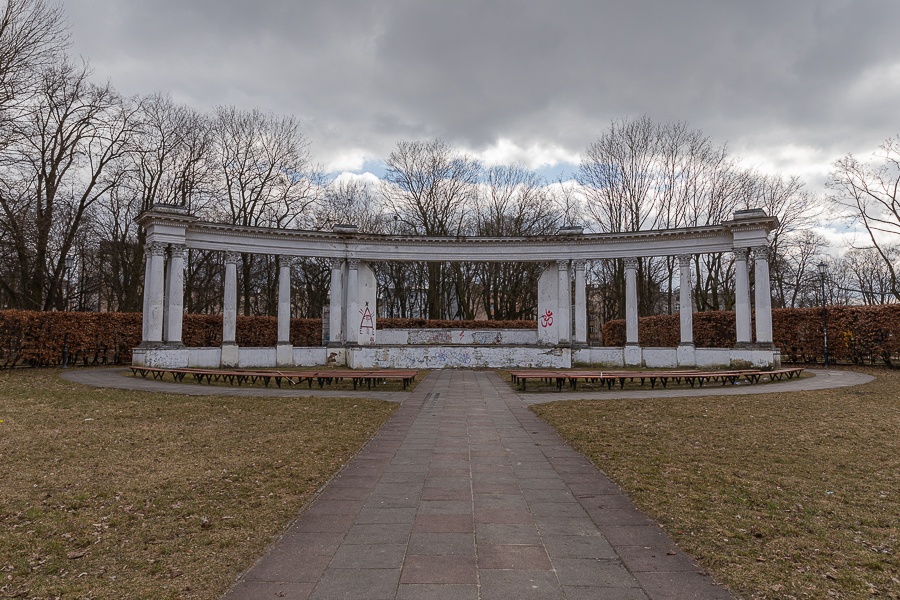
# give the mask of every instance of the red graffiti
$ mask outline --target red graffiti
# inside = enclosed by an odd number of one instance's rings
[[[359,331],[360,335],[363,335],[365,329],[371,334],[374,330],[374,326],[372,314],[369,308],[367,301],[365,304],[365,309],[359,311],[362,316]]]
[[[540,320],[541,326],[545,328],[553,325],[553,313],[548,309],[545,314],[541,316]]]

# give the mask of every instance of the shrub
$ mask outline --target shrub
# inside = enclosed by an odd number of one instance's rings
[[[828,306],[829,360],[837,362],[847,362],[855,364],[882,362],[891,366],[900,351],[900,304],[873,306]],[[773,340],[786,362],[817,362],[824,358],[823,312],[821,308],[773,309]],[[694,314],[694,342],[699,347],[719,348],[732,347],[736,341],[734,312],[711,311]],[[639,323],[639,343],[643,346],[655,346],[668,347],[677,345],[680,339],[680,324],[678,314],[640,318]],[[620,346],[625,344],[625,320],[608,321],[603,327],[604,340],[608,346]]]
[[[46,366],[61,364],[64,347],[67,352],[68,363],[89,365],[122,364],[131,362],[131,350],[140,343],[142,336],[142,315],[138,313],[43,312],[12,310],[1,310],[0,315],[0,368],[8,368],[19,365]],[[466,328],[471,329],[536,328],[534,321],[463,321],[412,319],[380,319],[377,326],[382,329],[411,328]],[[182,342],[189,347],[212,347],[222,345],[222,315],[185,314],[183,322]],[[277,318],[266,316],[237,316],[236,341],[241,346],[275,346],[277,339]],[[317,346],[322,344],[322,324],[320,319],[291,319],[290,340],[296,346]]]

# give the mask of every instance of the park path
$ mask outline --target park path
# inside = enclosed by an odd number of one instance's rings
[[[730,593],[718,586],[612,483],[535,415],[494,372],[444,369],[428,375],[363,450],[323,489],[317,499],[225,596],[225,600],[270,598],[307,599],[450,599],[517,600],[540,599],[729,599]]]

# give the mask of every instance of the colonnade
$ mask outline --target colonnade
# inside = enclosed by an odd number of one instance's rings
[[[243,363],[236,338],[237,310],[237,266],[241,253],[279,256],[277,341],[271,361],[278,366],[292,366],[296,352],[290,341],[291,269],[298,256],[330,259],[331,273],[327,345],[346,349],[377,344],[377,285],[370,261],[442,261],[543,262],[546,266],[538,282],[537,338],[539,346],[576,349],[588,345],[586,271],[588,261],[624,259],[626,337],[623,364],[642,365],[643,356],[639,341],[637,273],[639,257],[677,256],[680,281],[680,342],[677,350],[678,364],[693,364],[694,349],[691,263],[697,255],[731,251],[735,258],[735,285],[736,347],[773,351],[768,234],[778,223],[759,208],[735,212],[734,218],[719,225],[655,231],[608,234],[584,234],[581,228],[567,228],[554,235],[514,238],[398,236],[359,233],[355,226],[337,225],[331,233],[268,229],[202,222],[181,207],[155,206],[137,218],[147,233],[141,360],[154,360],[155,351],[162,361],[186,362],[187,355],[166,355],[181,348],[184,298],[184,251],[190,248],[224,253],[224,285],[221,366],[232,367]],[[749,273],[753,261],[755,297],[751,303]],[[755,306],[755,337],[751,309]]]
[[[149,243],[145,249],[146,260],[143,332],[143,346],[181,347],[184,297],[183,275],[185,244]],[[539,281],[538,341],[545,345],[582,347],[587,345],[587,301],[585,272],[587,260],[557,260],[546,268]],[[328,345],[347,347],[376,344],[377,301],[375,276],[366,262],[358,259],[332,258]],[[750,248],[735,248],[735,306],[737,347],[772,348],[771,297],[767,246],[752,247],[756,315],[755,344],[752,337],[749,274]],[[224,253],[224,286],[221,361],[223,366],[237,366],[239,353],[236,337],[237,300],[237,265],[241,254],[229,251]],[[290,338],[291,300],[291,269],[297,257],[282,255],[279,262],[276,357],[277,366],[291,366],[293,348]],[[682,254],[677,257],[679,268],[680,362],[690,365],[693,346],[692,255]],[[624,260],[625,282],[626,364],[640,364],[637,276],[638,258],[631,257]],[[574,305],[571,304],[574,284]]]

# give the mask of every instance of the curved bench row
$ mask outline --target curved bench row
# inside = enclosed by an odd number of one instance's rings
[[[267,388],[271,381],[279,387],[284,383],[293,386],[307,382],[310,390],[314,381],[322,388],[327,385],[347,379],[352,380],[354,390],[365,384],[369,390],[373,385],[390,381],[401,381],[404,390],[412,383],[418,372],[413,370],[406,371],[398,370],[382,370],[368,371],[346,370],[290,371],[250,370],[201,369],[187,368],[166,368],[131,366],[132,374],[162,380],[167,375],[171,375],[174,381],[180,382],[190,375],[196,383],[224,382],[230,385],[262,382]]]
[[[525,391],[528,380],[539,380],[556,384],[557,391],[561,391],[566,384],[573,390],[577,389],[578,381],[599,382],[610,390],[618,382],[620,389],[624,387],[625,383],[639,381],[642,386],[647,380],[653,389],[658,381],[665,388],[670,380],[679,384],[686,383],[693,387],[697,386],[701,387],[707,383],[735,384],[742,380],[752,384],[759,383],[765,376],[770,381],[799,377],[803,369],[798,367],[768,371],[751,370],[712,371],[708,372],[694,371],[580,371],[558,370],[508,370],[514,385],[521,384],[521,389]]]

